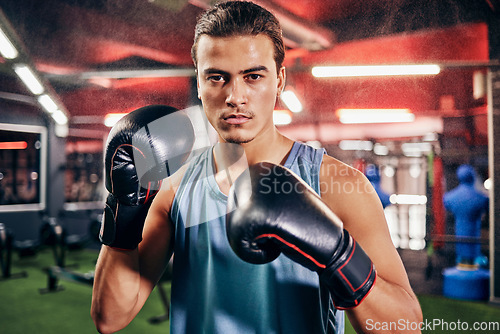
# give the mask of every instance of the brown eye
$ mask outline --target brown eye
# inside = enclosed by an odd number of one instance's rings
[[[206,79],[213,82],[220,82],[224,81],[224,77],[221,75],[213,75],[209,77]]]
[[[250,74],[246,77],[252,81],[255,81],[260,79],[261,77],[262,79],[262,75],[258,74]]]

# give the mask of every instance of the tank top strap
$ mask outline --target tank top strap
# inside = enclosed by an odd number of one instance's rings
[[[316,193],[320,194],[320,170],[324,154],[326,154],[326,150],[323,148],[314,148],[306,144],[299,142],[295,142],[285,163],[284,167],[288,168],[299,176],[314,189]]]

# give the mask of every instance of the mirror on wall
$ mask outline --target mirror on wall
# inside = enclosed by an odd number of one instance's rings
[[[65,187],[65,209],[80,209],[83,207],[95,206],[101,208],[104,197],[103,172],[103,141],[94,139],[75,138],[71,137],[67,137],[66,150]]]
[[[47,135],[46,127],[10,124],[0,124],[0,211],[40,210],[45,208],[46,167]]]

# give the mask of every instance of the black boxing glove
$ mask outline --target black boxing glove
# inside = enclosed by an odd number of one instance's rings
[[[283,253],[294,261],[318,273],[321,281],[329,290],[336,308],[346,309],[355,307],[365,298],[374,284],[376,277],[374,265],[368,256],[343,227],[343,223],[308,185],[287,168],[267,162],[263,162],[252,166],[236,180],[231,189],[228,204],[226,227],[229,243],[236,254],[245,261],[257,264],[270,262]]]
[[[105,185],[109,193],[104,211],[99,238],[103,244],[116,248],[127,250],[136,249],[142,238],[142,232],[145,219],[152,200],[160,188],[162,180],[176,171],[185,161],[191,152],[194,141],[194,131],[189,117],[171,106],[155,105],[138,109],[128,114],[117,122],[111,130],[107,140],[105,156]]]

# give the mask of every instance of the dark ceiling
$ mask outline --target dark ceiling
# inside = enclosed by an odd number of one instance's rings
[[[59,97],[70,115],[70,127],[77,128],[99,123],[106,113],[128,111],[146,104],[161,103],[183,108],[197,102],[192,94],[194,82],[190,52],[196,18],[213,0],[2,0],[0,7],[35,67]],[[498,22],[500,1],[496,0],[301,0],[261,0],[256,2],[273,11],[282,23],[288,49],[287,64],[290,82],[303,97],[306,111],[294,121],[298,125],[320,119],[335,121],[326,105],[344,93],[362,100],[382,95],[387,87],[395,86],[395,81],[380,81],[376,82],[352,81],[342,84],[344,91],[330,82],[313,82],[303,69],[319,63],[376,63],[375,53],[381,63],[439,61],[487,61],[490,54],[499,54],[491,47],[499,44],[495,26]],[[439,109],[436,105],[441,95],[454,94],[454,87],[439,93],[431,92],[451,80],[460,83],[468,75],[456,70],[451,77],[445,78],[398,81],[397,86],[411,91],[418,85],[430,102],[426,105],[419,105],[415,101],[422,102],[422,95],[403,94],[399,91],[386,92],[391,97],[401,96],[418,106],[416,112],[429,113],[429,109]],[[0,60],[0,91],[20,95],[30,95],[11,73],[8,63]],[[451,55],[428,48],[427,56],[410,57],[413,46],[419,43],[429,43],[461,54]],[[394,56],[400,48],[393,45],[409,45],[398,58]],[[485,30],[475,46],[475,33]],[[472,41],[472,46],[462,45],[464,41]],[[357,51],[366,53],[361,58]]]

